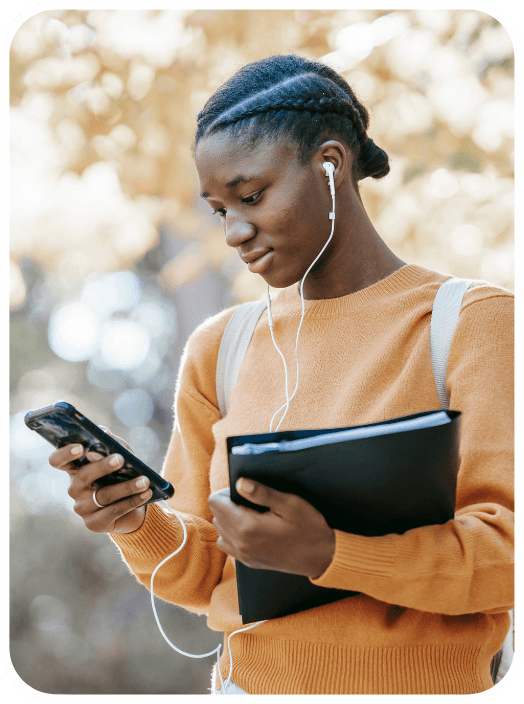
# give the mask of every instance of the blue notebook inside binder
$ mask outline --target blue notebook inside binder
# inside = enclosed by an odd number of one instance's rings
[[[443,410],[432,414],[382,425],[371,425],[331,432],[293,440],[282,440],[278,442],[258,443],[247,443],[233,447],[231,451],[233,455],[256,455],[271,452],[290,452],[344,441],[370,437],[436,426],[451,422],[450,418]]]

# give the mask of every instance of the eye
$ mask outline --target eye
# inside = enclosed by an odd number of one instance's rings
[[[261,192],[258,192],[254,194],[243,198],[242,197],[242,202],[249,205],[254,204],[258,198],[261,194]]]

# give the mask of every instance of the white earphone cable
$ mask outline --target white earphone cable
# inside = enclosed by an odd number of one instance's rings
[[[268,313],[268,317],[271,337],[274,345],[282,359],[284,366],[285,378],[286,400],[286,404],[279,409],[275,413],[272,418],[270,424],[270,432],[272,432],[271,430],[274,418],[280,411],[284,406],[289,405],[290,400],[289,396],[288,383],[288,371],[286,361],[284,356],[277,344],[274,335],[272,318],[271,317],[271,301],[269,291],[269,283],[268,286],[267,301]]]
[[[273,327],[271,315],[272,314],[268,313],[268,318],[271,322],[270,327],[273,342],[284,362],[285,374],[286,396],[286,403],[281,406],[275,413],[271,419],[269,432],[273,432],[272,427],[274,418],[282,409],[286,409],[275,430],[277,432],[288,411],[290,403],[298,390],[299,376],[298,343],[301,328],[305,312],[305,307],[303,295],[303,285],[306,277],[311,269],[323,253],[334,235],[335,213],[335,197],[332,191],[332,211],[329,216],[332,222],[331,232],[329,237],[322,249],[309,267],[301,280],[300,289],[302,312],[296,338],[295,350],[296,368],[296,382],[293,394],[289,398],[287,367],[284,356],[276,344],[273,333]],[[270,308],[269,285],[268,286],[268,311]]]
[[[196,658],[203,658],[217,654],[217,668],[221,684],[221,694],[226,694],[228,685],[231,679],[233,664],[230,642],[231,637],[237,633],[245,631],[250,629],[266,621],[261,621],[250,625],[231,633],[228,638],[228,649],[230,661],[230,669],[225,684],[222,676],[220,664],[220,656],[222,645],[221,643],[212,651],[202,654],[190,654],[180,649],[172,643],[165,633],[160,623],[158,616],[154,599],[154,578],[158,570],[170,559],[180,552],[186,543],[187,539],[187,530],[184,522],[180,515],[164,501],[157,502],[170,512],[175,515],[182,525],[183,533],[183,540],[180,546],[176,550],[161,561],[152,573],[150,585],[151,599],[152,608],[157,625],[162,635],[168,644],[177,652],[187,657]]]

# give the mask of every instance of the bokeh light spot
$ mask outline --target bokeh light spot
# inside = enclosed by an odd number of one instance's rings
[[[455,229],[451,235],[453,249],[459,254],[466,256],[473,256],[478,254],[482,248],[484,240],[483,234],[479,228],[471,224],[463,224]]]
[[[123,369],[132,369],[139,366],[146,358],[149,352],[151,340],[150,334],[146,327],[136,322],[129,320],[111,320],[106,325],[101,338],[100,347],[102,361],[110,368]]]
[[[56,355],[68,361],[81,361],[89,359],[97,349],[99,330],[99,318],[89,306],[79,302],[74,302],[59,308],[51,317],[48,330],[48,336],[50,347]]]
[[[430,182],[432,192],[436,197],[444,199],[453,196],[458,190],[459,186],[458,179],[446,169],[442,168],[437,170],[431,175]]]
[[[127,441],[137,456],[143,461],[149,464],[152,460],[158,456],[159,444],[158,436],[153,429],[144,425],[141,425],[131,428],[127,436]],[[156,470],[155,467],[151,468]]]
[[[134,389],[125,391],[118,396],[114,403],[114,409],[117,417],[125,426],[132,427],[142,425],[146,425],[152,418],[154,410],[154,403],[151,394],[142,389]]]
[[[108,315],[114,312],[126,310],[137,304],[141,294],[141,284],[137,276],[132,271],[118,271],[104,276],[94,281],[87,283],[83,290],[81,298],[82,302],[100,314]]]

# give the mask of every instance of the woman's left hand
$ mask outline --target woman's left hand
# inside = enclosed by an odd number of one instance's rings
[[[305,500],[296,495],[280,492],[252,480],[239,479],[236,486],[238,493],[251,502],[269,508],[267,512],[261,513],[249,508],[235,504],[231,499],[229,488],[210,494],[209,505],[214,517],[213,524],[220,535],[216,546],[248,567],[272,570],[318,578],[329,566],[335,550],[335,533],[328,525],[321,513]]]

